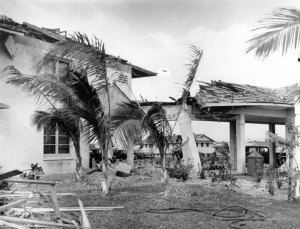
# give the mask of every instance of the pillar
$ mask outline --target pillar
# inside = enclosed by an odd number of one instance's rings
[[[230,156],[232,165],[232,169],[236,170],[237,168],[237,156],[236,139],[236,121],[231,121],[230,124]]]
[[[269,142],[269,165],[272,166],[273,166],[275,161],[276,161],[276,146],[274,142]],[[269,124],[269,132],[270,132],[274,134],[275,134],[275,124]]]
[[[245,116],[244,114],[240,114],[236,116],[236,134],[237,158],[237,173],[242,174],[246,173],[246,161],[245,142]]]
[[[188,136],[189,140],[182,148],[183,154],[183,159],[185,163],[194,165],[193,166],[193,174],[195,175],[200,169],[201,171],[201,164],[199,155],[191,125],[191,121],[189,117],[188,113],[186,109],[182,109],[182,110],[179,115],[178,122],[180,130],[183,140],[184,142]]]

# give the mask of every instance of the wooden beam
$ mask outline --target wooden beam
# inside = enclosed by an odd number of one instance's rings
[[[26,199],[22,199],[22,200],[15,201],[5,205],[0,206],[0,212],[5,211],[13,207],[26,203],[27,201]]]
[[[54,187],[51,187],[51,191],[50,189],[51,194],[50,197],[53,204],[53,208],[57,219],[60,220],[61,216],[59,209],[58,201],[57,199],[56,192]]]
[[[84,207],[85,211],[110,211],[116,209],[123,209],[126,207],[122,206],[118,206],[114,207]],[[70,212],[81,211],[81,208],[79,207],[61,207],[60,206],[59,211],[64,212]],[[52,208],[31,208],[30,211],[33,212],[37,213],[42,212],[52,212],[55,210]],[[23,209],[21,208],[12,208],[12,210],[20,211]]]
[[[85,210],[84,207],[84,206],[81,200],[79,198],[78,201],[81,211],[82,217],[82,223],[84,227],[91,228],[91,226]]]
[[[0,220],[0,225],[4,225],[12,228],[19,229],[30,229],[30,228],[20,225],[19,225],[12,223],[7,222],[2,220]]]
[[[10,183],[21,183],[32,184],[45,185],[54,186],[57,184],[54,182],[43,181],[31,180],[22,180],[8,179],[3,180]]]
[[[58,227],[67,228],[72,228],[87,229],[91,229],[83,226],[70,225],[68,224],[55,223],[47,221],[36,220],[20,218],[4,216],[0,216],[0,220],[17,223],[29,224],[42,225]]]

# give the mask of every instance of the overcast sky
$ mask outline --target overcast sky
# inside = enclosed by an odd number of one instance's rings
[[[104,41],[108,53],[122,57],[132,63],[158,73],[157,77],[142,79],[135,79],[133,83],[133,91],[138,99],[141,95],[149,100],[168,100],[168,96],[179,97],[181,92],[181,86],[187,72],[185,65],[190,54],[189,45],[193,44],[204,50],[204,55],[198,70],[197,79],[203,81],[217,80],[270,87],[280,87],[300,81],[298,76],[300,71],[300,63],[296,62],[299,55],[295,52],[285,57],[275,55],[264,61],[256,59],[253,54],[245,54],[246,46],[245,42],[251,38],[251,30],[257,21],[276,8],[292,6],[300,9],[300,1],[294,0],[183,0],[91,0],[87,1],[71,0],[0,0],[0,12],[18,22],[28,22],[38,26],[50,28],[59,28],[68,32],[81,31],[91,36],[95,35]],[[193,88],[194,93],[198,88],[196,83]]]

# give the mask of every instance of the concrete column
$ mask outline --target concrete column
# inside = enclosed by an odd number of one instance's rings
[[[272,166],[274,165],[274,161],[277,159],[273,157],[276,155],[276,146],[274,142],[269,142],[269,165]],[[269,124],[269,132],[273,133],[274,135],[275,133],[275,124]]]
[[[230,124],[230,156],[232,165],[232,169],[236,170],[237,168],[237,155],[236,134],[236,121],[231,121]]]
[[[195,175],[201,168],[201,165],[197,147],[192,129],[191,122],[188,113],[186,109],[182,109],[179,116],[178,121],[180,131],[184,142],[188,136],[189,140],[182,148],[183,154],[183,159],[185,163],[192,164],[193,166],[193,171]]]
[[[241,114],[236,116],[236,132],[237,158],[237,173],[242,174],[246,173],[246,162],[245,143],[245,115],[243,114]]]

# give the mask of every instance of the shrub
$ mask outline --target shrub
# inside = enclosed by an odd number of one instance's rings
[[[189,174],[193,166],[190,164],[185,165],[181,162],[180,162],[176,164],[175,163],[174,168],[169,168],[169,177],[172,178],[182,179],[184,181],[188,180],[189,176]]]

